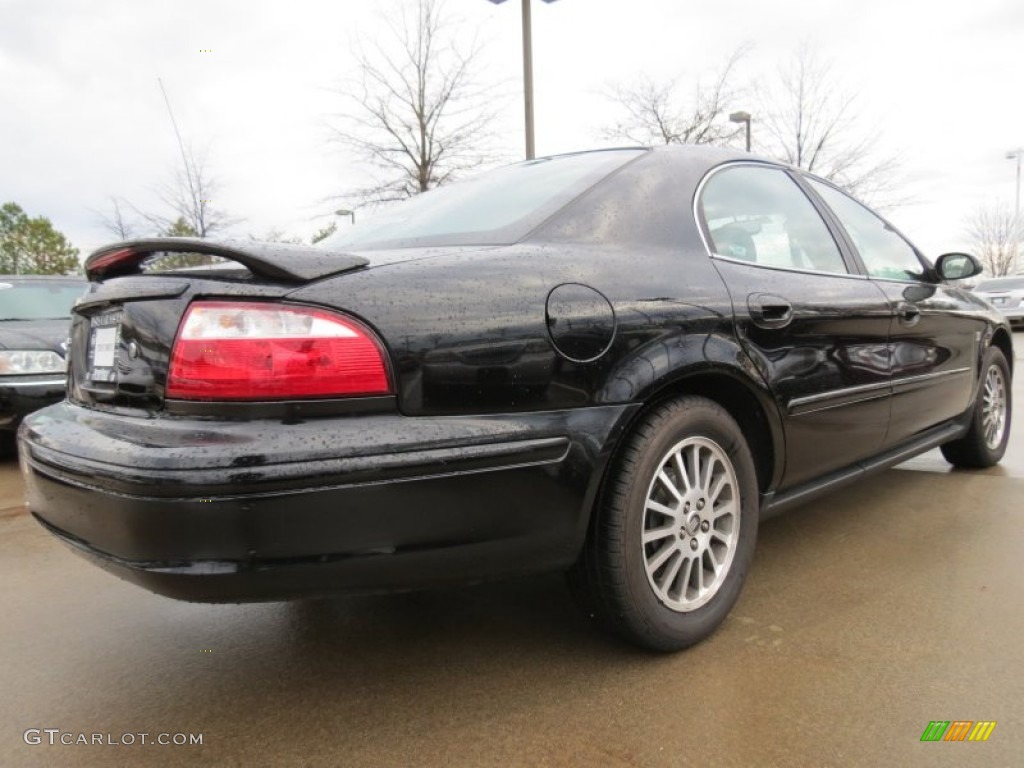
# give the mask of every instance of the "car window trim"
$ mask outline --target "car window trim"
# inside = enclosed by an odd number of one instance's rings
[[[713,259],[719,259],[756,268],[821,276],[865,279],[869,277],[859,261],[852,259],[853,252],[844,249],[844,242],[828,217],[822,213],[818,196],[807,195],[804,183],[794,178],[790,168],[779,164],[761,160],[739,160],[725,162],[708,170],[697,185],[692,202],[692,213],[707,255]],[[833,239],[848,271],[844,273],[756,263],[737,259],[717,253],[711,246],[711,236],[702,208],[701,201],[704,188],[712,177],[723,170],[743,166],[748,166],[776,170],[793,179],[798,189],[803,192],[825,225]]]
[[[810,275],[822,277],[844,278],[860,280],[870,279],[867,275],[856,273],[842,273],[803,269],[795,267],[786,267],[782,266],[756,263],[719,254],[710,250],[708,254],[712,260],[719,260],[752,268]]]
[[[794,168],[791,173],[800,177],[800,183],[828,212],[863,272],[868,279],[901,284],[925,284],[932,285],[942,282],[935,274],[934,267],[911,240],[886,218],[835,184],[814,174]],[[859,205],[880,220],[906,244],[914,254],[922,268],[922,277],[905,280],[871,275],[860,253],[848,231],[839,217],[808,181],[812,179],[831,188]]]
[[[872,279],[866,265],[848,232],[834,212],[808,182],[807,178],[818,178],[812,174],[808,174],[799,169],[787,168],[787,173],[811,200],[833,234],[850,269],[866,279]]]

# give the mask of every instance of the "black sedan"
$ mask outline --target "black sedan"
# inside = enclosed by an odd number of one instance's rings
[[[65,393],[66,365],[65,360],[72,305],[86,289],[87,283],[79,278],[16,275],[10,276],[0,275],[0,455],[5,456],[13,453],[15,432],[22,418],[30,412],[64,399]]]
[[[759,520],[938,445],[956,466],[986,467],[1000,460],[1009,435],[1012,344],[1006,321],[981,300],[951,283],[980,271],[970,255],[949,253],[930,263],[886,221],[827,182],[785,166],[724,150],[677,147],[579,153],[521,163],[423,194],[337,236],[322,248],[166,239],[125,242],[96,251],[86,263],[92,289],[74,311],[68,399],[26,419],[20,435],[29,506],[40,523],[71,547],[116,574],[164,595],[199,601],[277,600],[353,590],[406,589],[544,570],[566,570],[586,609],[602,623],[636,643],[660,650],[680,649],[709,635],[733,606],[752,560]],[[184,251],[219,259],[201,270],[175,270]]]

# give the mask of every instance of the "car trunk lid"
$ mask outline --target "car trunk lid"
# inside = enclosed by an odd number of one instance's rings
[[[328,251],[310,246],[238,241],[211,241],[189,238],[155,238],[117,243],[97,250],[85,262],[85,272],[92,282],[89,292],[76,304],[72,320],[68,399],[95,407],[133,409],[151,412],[163,408],[169,361],[178,326],[193,299],[280,300],[299,287],[326,277],[366,268],[370,261],[361,256]]]

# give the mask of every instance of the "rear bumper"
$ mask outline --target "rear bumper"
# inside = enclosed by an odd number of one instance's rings
[[[398,589],[564,567],[573,561],[582,543],[593,498],[612,443],[629,412],[627,405],[544,413],[467,417],[408,418],[393,414],[339,417],[286,425],[278,421],[223,422],[128,418],[61,403],[28,418],[19,433],[29,509],[44,526],[79,552],[122,577],[170,597],[206,601],[269,600],[353,590]]]

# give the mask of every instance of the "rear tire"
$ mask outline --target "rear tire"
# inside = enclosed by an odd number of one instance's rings
[[[1009,438],[1012,410],[1011,379],[1009,367],[1003,352],[996,346],[988,349],[985,355],[980,387],[973,407],[969,430],[963,437],[941,446],[941,450],[947,461],[957,467],[968,468],[986,468],[997,464],[1005,453]]]
[[[705,639],[723,622],[738,596],[753,557],[758,521],[759,499],[753,459],[737,423],[721,406],[703,397],[684,396],[656,408],[637,425],[615,461],[592,519],[583,553],[569,575],[570,584],[587,611],[615,633],[640,646],[657,651],[676,651]]]
[[[0,459],[14,458],[17,453],[15,434],[13,431],[0,431]]]

